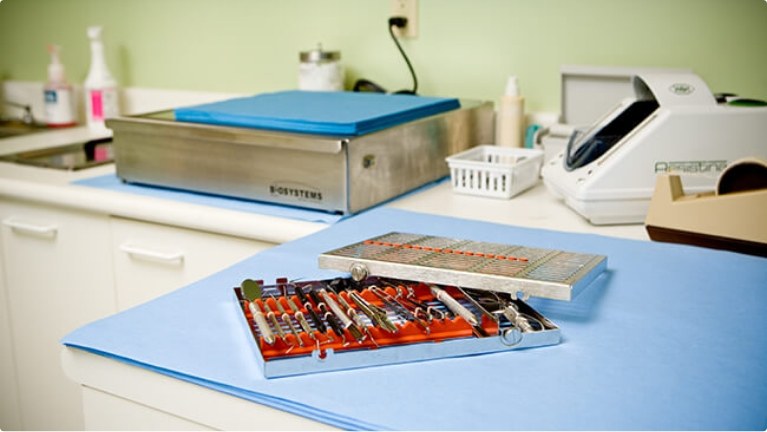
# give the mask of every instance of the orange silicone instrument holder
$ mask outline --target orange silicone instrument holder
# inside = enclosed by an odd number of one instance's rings
[[[348,330],[344,330],[344,338],[339,337],[330,327],[324,333],[314,329],[312,337],[301,328],[295,320],[292,320],[303,345],[299,344],[296,336],[285,326],[281,326],[285,335],[284,340],[275,333],[275,342],[269,345],[258,332],[246,300],[241,300],[241,307],[265,360],[297,356],[306,356],[317,350],[319,357],[323,358],[326,350],[331,349],[337,352],[352,350],[374,349],[415,343],[436,342],[452,339],[475,337],[474,328],[465,320],[457,315],[450,318],[425,320],[428,331],[414,322],[400,318],[394,319],[394,314],[389,314],[398,331],[393,333],[371,324],[366,325],[363,331],[365,338],[359,343]],[[428,285],[420,283],[404,283],[388,284],[377,287],[393,297],[406,293],[420,302],[435,302]],[[279,300],[284,310],[294,316],[284,295],[254,300],[261,311],[265,311],[264,302],[277,316],[277,320],[282,324],[279,311],[275,302]],[[358,292],[367,302],[386,310],[383,301],[368,288]],[[498,324],[482,315],[481,326],[487,335],[498,335]],[[346,290],[336,294],[328,289],[328,294],[336,301],[338,295],[342,296],[348,305],[355,305]],[[298,306],[308,321],[309,312],[295,294],[288,297]],[[459,290],[445,288],[454,298],[462,298]],[[357,312],[363,314],[360,310],[354,307]]]

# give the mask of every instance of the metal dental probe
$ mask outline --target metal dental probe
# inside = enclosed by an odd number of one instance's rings
[[[435,318],[434,314],[438,315],[437,319],[441,320],[446,318],[447,314],[443,311],[424,303],[420,301],[415,298],[404,297],[397,299],[404,305],[410,306],[417,316],[419,312],[427,317],[425,318],[430,321]]]
[[[266,315],[272,323],[276,331],[285,344],[289,344],[285,334],[276,317],[275,313],[271,309],[266,301],[263,301],[264,310],[266,311]]]
[[[305,307],[313,321],[316,327],[320,332],[324,334],[327,332],[327,328],[315,311],[314,308],[304,292],[302,287],[296,285],[294,290],[301,303]]]
[[[327,305],[339,319],[342,323],[344,328],[349,330],[349,331],[359,344],[365,339],[365,336],[357,326],[346,314],[341,307],[328,293],[325,289],[321,289],[320,294]]]
[[[336,334],[338,336],[342,339],[344,346],[349,344],[343,329],[342,324],[334,314],[326,309],[325,310],[323,317],[325,319]]]
[[[394,298],[380,288],[376,286],[372,286],[368,289],[374,294],[381,299],[384,305],[388,307],[403,318],[409,321],[414,321],[415,317],[409,310],[398,302],[394,301]]]
[[[267,344],[271,345],[275,342],[275,338],[263,314],[255,302],[249,301],[248,303],[249,309],[258,328],[264,340]]]
[[[323,317],[331,327],[336,334],[341,338],[344,344],[348,343],[343,329],[341,324],[338,320],[319,297],[314,290],[309,290],[309,295],[316,305]]]
[[[422,320],[416,316],[406,307],[380,288],[376,286],[371,286],[370,290],[384,302],[384,304],[406,320],[414,323],[421,328],[428,334],[430,333],[430,327]]]
[[[350,292],[349,296],[358,308],[372,321],[375,326],[382,327],[382,324],[377,314],[370,308],[369,308],[367,303],[362,299],[354,292]]]
[[[251,279],[244,279],[240,286],[242,294],[246,301],[247,301],[248,307],[259,331],[267,344],[271,345],[276,341],[273,333],[261,310],[258,305],[254,300],[261,299],[263,291],[261,283]]]
[[[308,334],[310,338],[316,340],[316,337],[313,330],[306,319],[304,315],[290,297],[286,297],[287,302],[289,307],[294,314],[294,316],[301,327],[303,328],[304,332]]]
[[[518,329],[522,332],[532,332],[537,330],[531,325],[530,318],[540,325],[541,330],[545,328],[542,322],[523,313],[519,312],[517,305],[510,300],[504,300],[496,292],[489,292],[493,298],[487,297],[480,298],[480,303],[483,303],[489,307],[493,307],[497,309],[495,313],[501,313],[510,323],[514,327]]]
[[[489,335],[480,324],[480,320],[471,311],[461,304],[446,291],[433,285],[429,285],[431,291],[433,295],[455,314],[465,319],[470,324],[475,335],[479,337],[485,337]]]
[[[345,309],[347,316],[349,316],[359,328],[364,330],[367,326],[361,314],[349,304],[343,296],[336,290],[331,287],[331,289],[335,292],[338,303]]]
[[[456,287],[470,303],[472,303],[479,311],[490,319],[497,323],[499,321],[498,318],[484,307],[475,299],[467,291],[460,287]]]
[[[517,305],[510,302],[505,304],[502,310],[503,315],[513,324],[519,328],[523,332],[533,332],[537,330],[533,327],[529,320],[527,315],[519,312]],[[543,324],[540,321],[536,320],[541,327],[544,328]]]
[[[467,322],[473,326],[479,326],[479,321],[475,315],[451,296],[444,290],[433,285],[429,285],[431,291],[433,295],[455,314],[464,318]]]
[[[375,345],[378,346],[378,344],[375,340],[370,330],[370,326],[368,326],[363,317],[363,314],[358,311],[350,305],[346,299],[336,290],[336,297],[341,304],[346,310],[347,315],[352,318],[352,319],[358,327],[360,329],[364,331]],[[376,326],[376,322],[373,319],[372,324]]]
[[[392,288],[398,293],[393,299],[413,312],[416,317],[420,314],[424,316],[426,320],[430,321],[434,318],[433,313],[440,315],[436,318],[441,320],[446,318],[446,313],[418,300],[412,287],[409,286],[403,287],[399,285],[395,285],[386,281],[382,281],[383,283]]]
[[[294,325],[293,324],[289,314],[286,311],[277,298],[272,295],[271,297],[275,302],[279,312],[280,312],[282,321],[287,325],[290,330],[297,340],[299,345],[303,347],[304,344]]]
[[[386,311],[368,302],[359,294],[354,291],[350,292],[350,296],[355,304],[379,327],[391,333],[397,333],[398,329],[388,318]]]

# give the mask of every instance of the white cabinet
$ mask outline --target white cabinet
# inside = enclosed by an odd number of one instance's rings
[[[18,390],[11,332],[8,302],[5,286],[5,279],[2,259],[0,259],[0,429],[5,430],[18,430],[22,428],[19,410],[18,394]]]
[[[193,230],[37,204],[4,200],[0,202],[0,219],[2,243],[0,266],[0,313],[0,385],[0,429],[53,430],[84,429],[81,387],[64,376],[60,364],[60,338],[79,326],[147,301],[210,275],[274,244]]]
[[[115,282],[118,310],[123,310],[152,299],[193,282],[231,265],[273,245],[274,244],[193,230],[113,217],[111,218],[112,250],[115,273]]]
[[[2,201],[0,205],[0,216],[4,278],[7,299],[8,317],[13,345],[8,351],[13,352],[18,390],[19,413],[22,428],[36,430],[83,429],[81,392],[79,386],[65,378],[60,366],[60,338],[81,325],[115,313],[116,306],[109,236],[109,220],[107,216],[24,203]]]
[[[170,226],[150,223],[42,204],[3,198],[0,205],[0,338],[0,429],[55,430],[84,429],[81,387],[64,376],[60,366],[61,337],[80,326],[147,301],[189,284],[274,245],[270,243]]]
[[[85,409],[85,424],[86,430],[97,431],[120,430],[132,431],[151,430],[181,431],[188,430],[215,430],[209,427],[175,415],[107,393],[84,385],[82,389]]]

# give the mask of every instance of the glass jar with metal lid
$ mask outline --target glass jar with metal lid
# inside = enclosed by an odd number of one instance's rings
[[[299,79],[299,89],[303,90],[326,91],[343,91],[344,72],[340,61],[341,55],[339,51],[324,51],[319,43],[317,48],[313,50],[300,52]]]

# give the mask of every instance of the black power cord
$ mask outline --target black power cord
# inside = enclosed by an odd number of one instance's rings
[[[408,57],[401,46],[393,31],[394,27],[403,28],[407,25],[407,18],[398,16],[389,18],[389,32],[394,42],[406,63],[411,75],[413,82],[413,86],[412,90],[403,90],[394,92],[398,94],[417,94],[418,84],[417,78],[414,70]]]
[[[389,26],[389,32],[394,42],[406,63],[411,75],[413,82],[413,86],[412,90],[400,90],[393,93],[395,94],[406,94],[417,95],[418,83],[416,74],[408,57],[404,51],[394,33],[394,28],[404,28],[407,24],[407,18],[398,16],[389,18],[388,22]],[[385,89],[372,81],[365,79],[358,79],[354,86],[353,91],[358,92],[371,92],[386,93]]]

